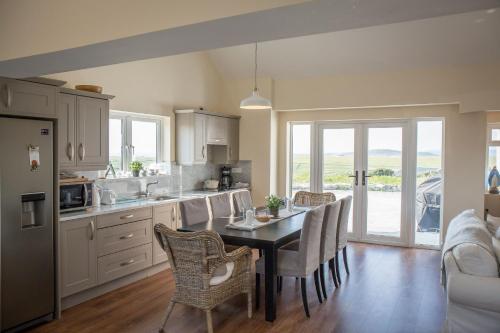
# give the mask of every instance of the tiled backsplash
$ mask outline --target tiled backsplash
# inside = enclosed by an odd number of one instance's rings
[[[146,184],[158,180],[159,184],[150,186],[149,190],[155,194],[163,194],[203,188],[203,182],[208,179],[219,179],[219,171],[222,166],[208,163],[204,165],[182,166],[175,164],[169,165],[167,174],[155,176],[132,178],[116,178],[98,179],[104,175],[103,171],[89,172],[78,172],[77,174],[91,179],[95,179],[95,184],[100,187],[113,190],[117,194],[118,198],[127,198],[146,190]],[[237,168],[241,169],[241,173],[232,173],[233,183],[240,182],[251,184],[251,161],[240,161],[230,166],[233,168]]]

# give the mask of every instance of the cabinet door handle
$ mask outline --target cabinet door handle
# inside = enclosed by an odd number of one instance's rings
[[[95,226],[93,218],[90,222],[91,233],[90,240],[94,240],[95,232]]]
[[[79,145],[79,150],[78,148],[79,153],[79,157],[81,161],[83,161],[85,157],[85,148],[83,144],[81,142]]]
[[[132,232],[131,234],[130,234],[123,236],[120,237],[121,240],[124,240],[132,238],[134,235]]]
[[[205,158],[205,145],[203,145],[202,148],[202,157]]]
[[[71,142],[69,142],[67,148],[67,155],[70,161],[72,161],[74,158],[74,148]]]
[[[128,214],[130,215],[125,215],[120,217],[120,219],[124,220],[125,219],[129,219],[134,217],[134,215],[132,214]]]
[[[10,108],[12,104],[12,92],[11,88],[7,85],[6,86],[6,92],[7,96],[6,105],[7,108]]]
[[[172,225],[174,226],[175,225],[176,217],[176,213],[175,208],[176,207],[172,206],[171,218],[171,222],[173,223]]]
[[[133,259],[128,260],[130,261],[120,263],[120,266],[126,266],[134,263],[136,261]]]

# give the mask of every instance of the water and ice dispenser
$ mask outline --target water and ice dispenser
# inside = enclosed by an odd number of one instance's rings
[[[39,226],[43,225],[44,221],[44,212],[45,192],[38,192],[36,193],[29,193],[21,195],[22,207],[22,228],[27,228]]]

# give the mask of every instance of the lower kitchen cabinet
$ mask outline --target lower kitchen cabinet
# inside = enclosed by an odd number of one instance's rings
[[[151,243],[147,244],[104,256],[98,258],[98,282],[101,284],[147,268],[152,265],[152,252]]]
[[[61,263],[62,276],[61,289],[61,293],[63,297],[76,293],[94,286],[97,284],[97,255],[96,251],[97,245],[95,234],[96,233],[95,224],[95,218],[92,217],[61,223],[60,230],[60,241]]]
[[[178,229],[178,210],[177,203],[171,203],[159,206],[153,207],[153,226],[161,223],[174,230]],[[161,263],[167,261],[168,259],[167,255],[154,235],[153,236],[153,265]]]

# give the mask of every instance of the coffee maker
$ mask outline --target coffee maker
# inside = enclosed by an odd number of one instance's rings
[[[226,190],[230,189],[231,185],[232,185],[231,168],[228,166],[223,166],[220,170],[219,190]]]

